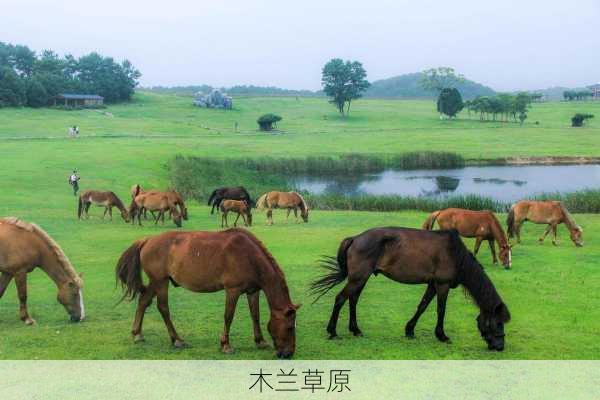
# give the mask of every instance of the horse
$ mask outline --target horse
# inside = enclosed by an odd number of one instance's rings
[[[102,218],[103,220],[108,212],[111,222],[112,220],[112,207],[116,207],[120,210],[121,216],[125,222],[129,222],[129,214],[122,202],[114,192],[109,191],[103,192],[92,190],[86,190],[79,196],[78,207],[78,219],[82,219],[82,214],[85,213],[85,217],[89,219],[89,209],[92,203],[105,207],[104,213]]]
[[[141,185],[137,184],[133,185],[130,191],[133,200],[138,194],[147,193],[161,193],[169,197],[169,201],[173,203],[178,208],[181,215],[184,220],[188,220],[188,211],[184,201],[183,197],[180,193],[175,190],[171,189],[167,191],[163,192],[156,190],[150,190],[146,191],[142,189]],[[146,211],[144,208],[143,212],[146,219]],[[155,214],[151,211],[153,218],[155,218]],[[172,213],[170,211],[170,217],[172,217]]]
[[[244,201],[234,200],[223,200],[220,205],[220,209],[222,213],[221,223],[221,227],[228,226],[227,216],[230,211],[236,212],[237,216],[234,222],[234,227],[236,227],[240,216],[241,215],[243,219],[245,226],[252,226],[252,218],[251,209],[248,204]]]
[[[456,208],[447,208],[449,209],[439,210],[430,214],[422,226],[423,229],[432,230],[436,221],[442,230],[456,229],[462,237],[476,238],[474,250],[474,254],[477,255],[481,244],[483,240],[487,240],[492,254],[494,265],[498,262],[495,249],[495,242],[498,242],[499,250],[499,256],[505,269],[510,269],[512,265],[512,249],[497,218],[493,212],[489,211],[475,211]]]
[[[257,209],[262,210],[260,209],[268,208],[267,215],[267,225],[273,225],[272,212],[274,208],[287,208],[286,224],[288,222],[290,213],[293,209],[297,224],[298,222],[298,215],[297,210],[300,209],[300,213],[303,220],[306,224],[308,222],[309,212],[308,205],[300,194],[296,192],[283,192],[274,191],[263,194],[257,201]]]
[[[517,243],[521,243],[520,234],[521,227],[524,221],[530,221],[536,224],[549,224],[545,231],[539,239],[541,245],[548,233],[553,230],[553,245],[558,245],[557,240],[557,225],[564,222],[570,233],[570,238],[577,247],[581,247],[584,245],[583,236],[583,229],[577,225],[575,221],[562,202],[558,201],[521,201],[512,205],[507,217],[507,233],[510,238],[517,237]]]
[[[27,274],[39,266],[56,284],[58,290],[57,301],[63,305],[72,322],[80,322],[85,318],[85,314],[82,291],[83,283],[82,276],[76,272],[69,260],[57,243],[41,228],[35,224],[26,222],[14,217],[0,218],[0,299],[11,281],[14,277],[20,304],[19,318],[28,326],[37,323],[29,314],[27,306]]]
[[[437,323],[434,334],[440,342],[451,341],[444,331],[444,317],[449,289],[462,285],[474,300],[480,311],[477,321],[478,328],[489,349],[500,351],[504,350],[504,324],[510,321],[510,312],[481,265],[467,249],[456,230],[446,231],[431,231],[398,227],[383,227],[370,229],[356,236],[345,238],[340,244],[336,257],[325,257],[320,264],[330,272],[310,284],[312,293],[318,295],[317,300],[335,286],[347,279],[347,283],[340,293],[336,296],[332,313],[327,328],[330,339],[337,338],[336,327],[340,311],[345,302],[349,299],[350,314],[349,329],[355,336],[363,336],[357,324],[356,309],[359,297],[370,276],[381,273],[388,278],[401,283],[414,284],[427,284],[427,288],[414,315],[405,326],[405,333],[408,338],[414,338],[414,330],[418,320],[433,298],[437,293]]]
[[[245,200],[251,208],[254,206],[254,202],[246,189],[241,186],[236,187],[222,187],[214,190],[209,197],[207,205],[212,206],[211,211],[211,216],[214,212],[215,208],[218,210],[220,205],[222,201],[227,199],[232,200]]]
[[[158,309],[165,323],[173,346],[177,348],[188,347],[177,333],[170,318],[168,303],[169,280],[176,287],[181,286],[193,292],[204,293],[225,290],[226,295],[224,324],[224,331],[220,340],[222,351],[227,354],[234,353],[228,337],[238,299],[242,294],[246,294],[253,324],[254,340],[259,349],[267,347],[261,331],[259,312],[259,294],[261,289],[265,295],[272,314],[267,328],[273,340],[277,358],[291,358],[295,351],[295,331],[296,313],[300,306],[292,303],[284,274],[272,255],[256,237],[246,230],[235,228],[224,231],[216,232],[167,232],[160,235],[136,241],[121,255],[116,267],[116,277],[123,287],[123,299],[132,300],[139,296],[132,332],[134,342],[143,341],[142,322],[145,311],[156,295],[158,302]],[[143,283],[141,271],[150,279],[147,285]]]
[[[182,217],[175,204],[165,193],[159,192],[145,192],[140,194],[139,194],[133,199],[129,208],[129,212],[132,224],[135,223],[135,219],[137,215],[139,225],[141,226],[141,217],[145,209],[146,210],[158,213],[155,219],[155,226],[161,218],[164,225],[164,216],[166,211],[169,211],[173,221],[177,227],[182,227]]]

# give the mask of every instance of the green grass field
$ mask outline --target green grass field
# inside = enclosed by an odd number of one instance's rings
[[[239,303],[231,339],[237,351],[232,357],[219,354],[219,338],[223,323],[224,293],[196,294],[171,288],[171,312],[178,331],[193,347],[182,351],[172,350],[161,318],[154,306],[150,308],[144,325],[147,343],[134,345],[129,334],[135,305],[115,305],[121,292],[115,288],[114,266],[122,251],[139,237],[159,233],[173,226],[136,228],[115,219],[112,223],[99,220],[99,208],[89,221],[76,221],[76,202],[66,182],[71,169],[77,168],[82,176],[81,187],[114,191],[127,200],[129,187],[136,182],[148,187],[163,188],[169,184],[165,164],[177,154],[223,157],[258,156],[299,157],[305,155],[351,153],[386,154],[422,150],[455,151],[470,159],[518,156],[600,156],[600,122],[594,119],[583,129],[569,129],[569,118],[576,111],[600,114],[600,103],[551,103],[534,105],[525,128],[513,123],[483,123],[473,120],[439,121],[431,101],[358,101],[349,120],[338,118],[324,99],[239,99],[233,112],[191,108],[189,98],[140,94],[133,103],[106,108],[110,116],[94,111],[0,109],[0,216],[15,215],[43,226],[61,245],[85,280],[86,322],[71,325],[62,307],[56,302],[54,284],[39,270],[29,275],[29,307],[39,325],[27,328],[18,318],[14,283],[0,301],[0,359],[170,359],[273,358],[273,352],[254,349],[246,302]],[[475,326],[476,309],[459,289],[450,294],[445,331],[454,341],[450,345],[438,343],[434,336],[435,306],[429,309],[416,328],[417,340],[409,341],[403,337],[404,324],[413,313],[425,287],[396,284],[381,276],[371,278],[362,296],[357,313],[365,338],[354,338],[347,333],[347,307],[343,312],[338,330],[344,340],[328,342],[324,329],[331,310],[334,292],[312,306],[307,293],[308,283],[320,273],[314,262],[323,254],[334,254],[341,238],[378,225],[420,226],[426,214],[414,212],[391,213],[314,211],[309,224],[264,226],[264,214],[255,215],[256,226],[250,229],[268,246],[284,270],[295,302],[304,303],[298,314],[298,359],[579,359],[600,357],[597,335],[600,313],[598,308],[600,215],[574,215],[585,231],[586,247],[577,249],[569,242],[564,226],[559,229],[561,244],[558,248],[535,243],[544,227],[527,225],[523,232],[524,244],[515,247],[511,272],[491,265],[490,253],[484,248],[479,257],[511,311],[514,320],[507,326],[507,347],[503,353],[489,353]],[[192,203],[186,229],[217,230],[217,222],[206,207]],[[254,121],[259,114],[273,111],[282,115],[281,136],[257,133]],[[66,126],[79,124],[83,138],[73,140],[66,138]],[[261,309],[263,325],[269,315],[263,298]],[[239,133],[232,132],[234,121],[239,121]],[[276,223],[283,220],[282,212],[275,214]]]

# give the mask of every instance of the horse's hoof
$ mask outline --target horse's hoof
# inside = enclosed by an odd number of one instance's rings
[[[436,335],[437,339],[442,342],[445,343],[451,343],[451,342],[450,338],[445,335]]]
[[[354,331],[351,331],[355,337],[362,337],[363,335],[362,331],[358,330]]]
[[[23,321],[26,325],[31,326],[36,325],[36,321],[33,319],[29,317],[27,318]]]
[[[413,340],[417,338],[415,336],[414,333],[406,333],[405,337],[410,340]]]
[[[191,347],[187,343],[182,340],[175,340],[173,343],[173,347],[177,348],[178,349],[183,349]]]
[[[328,339],[331,340],[339,340],[341,339],[338,335],[334,333],[335,334],[330,334]]]
[[[256,345],[258,349],[265,349],[269,347],[268,343],[264,340],[259,340],[261,341],[256,342]]]
[[[225,345],[223,346],[222,347],[222,352],[225,354],[230,355],[234,353],[235,352],[234,348],[229,345]]]
[[[145,339],[143,335],[139,334],[137,335],[135,335],[133,339],[134,341],[134,343],[140,343],[145,342]]]

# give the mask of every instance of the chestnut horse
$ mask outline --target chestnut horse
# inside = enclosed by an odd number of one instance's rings
[[[461,236],[471,238],[476,238],[474,250],[474,254],[477,255],[481,244],[483,240],[487,240],[492,254],[494,265],[498,262],[495,249],[495,242],[497,242],[499,247],[499,256],[505,269],[510,269],[512,264],[512,249],[502,228],[497,218],[493,212],[489,211],[474,211],[456,208],[450,208],[432,212],[422,226],[423,229],[432,230],[436,221],[440,228],[444,230],[456,229]]]
[[[167,191],[163,192],[156,190],[150,190],[146,191],[139,184],[133,185],[130,191],[133,200],[138,194],[147,193],[162,193],[169,196],[169,200],[177,206],[181,215],[184,220],[188,220],[188,211],[184,201],[183,197],[180,193],[175,190],[171,189]],[[146,210],[143,210],[145,219],[146,217]],[[153,212],[150,213],[155,217]],[[171,218],[173,216],[170,214]]]
[[[77,273],[60,247],[48,234],[37,225],[20,220],[14,217],[0,218],[0,299],[11,280],[15,279],[20,306],[20,319],[28,325],[32,325],[36,322],[30,317],[27,307],[27,274],[39,266],[54,282],[58,289],[57,299],[64,307],[69,315],[72,322],[82,321],[85,317],[82,291],[83,283],[81,276]]]
[[[120,211],[122,217],[125,222],[129,222],[129,214],[122,202],[115,193],[110,191],[104,192],[92,190],[86,190],[79,196],[78,207],[78,218],[81,219],[84,212],[86,218],[89,218],[89,209],[92,203],[105,207],[104,213],[102,218],[103,220],[108,212],[111,222],[112,220],[112,208],[117,207]]]
[[[227,199],[234,200],[245,200],[251,208],[254,206],[254,202],[252,201],[251,197],[246,189],[241,186],[236,187],[222,187],[214,190],[211,194],[208,200],[208,206],[212,205],[211,211],[211,215],[214,213],[215,207],[218,211],[222,201]]]
[[[155,219],[155,226],[162,217],[162,223],[164,224],[165,217],[164,219],[165,212],[169,211],[173,221],[177,227],[182,227],[182,217],[175,204],[166,193],[159,192],[144,192],[137,195],[132,201],[129,210],[132,224],[135,223],[135,219],[137,215],[139,225],[141,226],[141,217],[145,209],[151,212],[158,212]]]
[[[262,209],[267,208],[267,225],[273,225],[272,212],[274,208],[287,208],[286,224],[288,221],[290,213],[293,209],[297,224],[298,222],[298,215],[297,210],[300,209],[301,216],[305,223],[308,222],[309,212],[308,206],[301,195],[296,192],[283,192],[273,191],[265,194],[260,197],[257,202],[257,209],[261,210]]]
[[[347,284],[336,297],[327,329],[331,339],[337,336],[336,327],[340,311],[346,300],[349,299],[350,313],[349,330],[356,336],[363,336],[357,324],[356,307],[361,293],[371,275],[381,274],[400,283],[428,285],[414,316],[406,324],[405,333],[408,338],[414,338],[414,329],[418,320],[433,298],[437,293],[437,324],[435,330],[436,337],[443,342],[450,341],[444,331],[444,320],[447,297],[450,289],[462,285],[474,300],[480,311],[477,321],[478,328],[489,349],[501,351],[504,349],[504,324],[510,320],[509,312],[483,268],[475,258],[467,249],[456,231],[432,231],[395,227],[370,229],[356,236],[344,239],[339,246],[337,258],[327,257],[321,263],[330,272],[311,284],[312,291],[319,296],[315,301],[336,285],[347,279]]]
[[[240,216],[241,215],[243,219],[245,226],[252,226],[252,216],[250,207],[246,201],[232,200],[224,200],[221,202],[220,209],[222,214],[221,221],[221,227],[228,226],[227,216],[229,212],[236,212],[237,216],[234,222],[234,227],[236,227]]]
[[[132,331],[135,342],[143,341],[142,322],[145,311],[156,295],[158,300],[158,307],[166,326],[173,345],[179,348],[187,346],[177,333],[171,320],[168,305],[168,289],[170,280],[176,287],[181,286],[193,292],[213,292],[225,290],[226,294],[224,331],[221,337],[221,350],[228,354],[233,352],[229,339],[230,328],[238,299],[243,294],[247,295],[254,331],[254,340],[258,347],[267,347],[261,329],[259,315],[259,291],[263,290],[272,313],[268,326],[278,358],[291,358],[295,350],[295,330],[296,312],[300,306],[292,304],[283,272],[271,254],[257,238],[246,230],[236,228],[219,232],[167,232],[157,236],[136,241],[121,256],[116,267],[116,277],[122,284],[124,291],[123,298],[135,299],[139,294],[139,299]],[[144,286],[141,273],[143,269],[150,282]]]
[[[582,247],[584,243],[582,235],[583,229],[577,225],[575,221],[561,201],[520,201],[512,206],[507,217],[508,234],[510,238],[517,236],[517,243],[521,243],[520,236],[520,232],[523,222],[530,221],[536,224],[549,224],[545,231],[539,239],[541,245],[548,233],[553,230],[553,238],[552,243],[557,246],[557,225],[564,222],[570,233],[570,238],[577,247]]]

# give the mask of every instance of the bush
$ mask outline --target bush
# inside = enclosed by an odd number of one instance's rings
[[[571,118],[572,126],[573,127],[582,127],[586,119],[590,119],[594,117],[595,116],[591,114],[587,114],[577,113],[576,115]]]
[[[437,111],[442,114],[449,116],[450,118],[454,117],[463,109],[464,105],[460,92],[455,88],[444,88],[440,93],[437,102]]]
[[[278,115],[270,113],[266,114],[265,114],[258,118],[257,122],[261,131],[271,131],[273,128],[273,124],[276,128],[276,123],[282,120],[282,119],[283,118]]]

